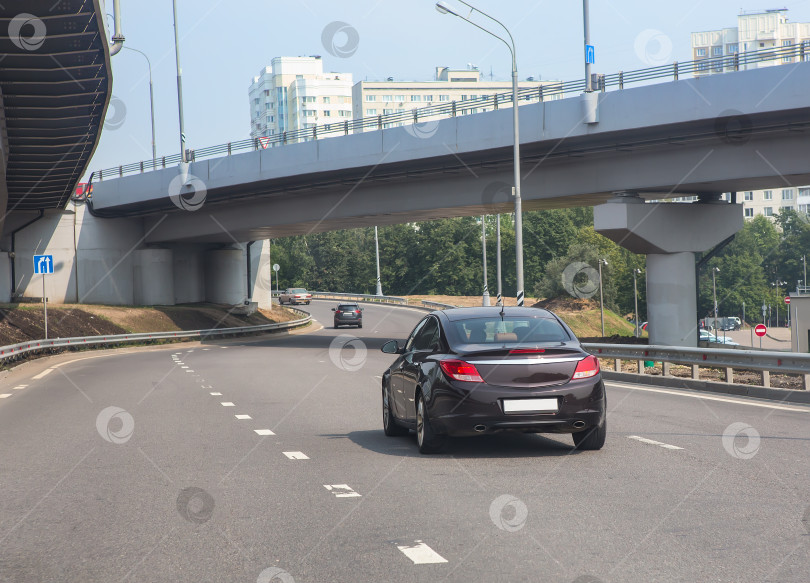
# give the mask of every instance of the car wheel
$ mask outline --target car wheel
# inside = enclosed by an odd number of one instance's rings
[[[402,436],[408,434],[408,429],[397,424],[390,409],[390,401],[385,387],[382,387],[383,424],[384,434],[387,436]]]
[[[362,328],[363,326],[362,324],[358,324],[357,326],[358,328]]]
[[[426,407],[423,395],[420,393],[417,406],[416,424],[417,444],[420,453],[425,454],[436,453],[441,450],[445,440],[444,436],[435,434],[432,428],[426,411]]]
[[[604,446],[606,438],[606,419],[604,419],[601,424],[583,431],[572,434],[575,448],[579,450],[599,450]]]
[[[339,328],[339,324],[338,323],[334,323],[334,329],[338,329]]]

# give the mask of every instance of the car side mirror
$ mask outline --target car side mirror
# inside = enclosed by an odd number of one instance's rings
[[[400,349],[397,340],[392,340],[385,343],[381,348],[381,352],[388,354],[400,354]]]
[[[334,312],[337,310],[334,308],[333,308],[330,310]]]

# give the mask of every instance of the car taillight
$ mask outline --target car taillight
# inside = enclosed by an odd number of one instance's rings
[[[361,313],[359,312],[361,311],[357,310],[356,309],[355,314],[359,315]]]
[[[468,382],[483,382],[482,378],[474,365],[460,360],[442,360],[439,364],[444,373],[453,380]]]
[[[577,379],[589,378],[598,375],[600,370],[599,360],[595,357],[590,355],[578,362],[576,369],[572,378]]]
[[[540,354],[545,353],[545,349],[514,349],[509,351],[509,354]]]
[[[337,311],[334,313],[339,314],[343,313],[341,311],[341,310],[335,310]]]

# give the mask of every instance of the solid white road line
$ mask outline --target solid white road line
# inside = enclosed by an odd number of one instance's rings
[[[295,460],[304,460],[311,459],[306,455],[298,450],[293,452],[282,452],[288,459]]]
[[[221,405],[224,407],[233,407],[236,405],[232,402],[221,402]]]
[[[337,484],[333,485],[323,485],[326,489],[334,494],[338,498],[358,497],[362,496],[350,487],[346,484]]]
[[[642,387],[635,385],[609,381],[605,383],[608,386],[614,386],[619,388],[668,394],[686,397],[739,404],[772,409],[789,411],[810,413],[810,407],[798,407],[775,404],[771,404],[766,402],[704,394],[696,394],[679,391],[647,387]]]
[[[53,368],[49,368],[36,375],[32,377],[32,379],[37,380],[43,378],[49,374],[54,370]]]
[[[249,420],[253,418],[249,415],[243,414],[238,414],[234,416],[236,417],[234,418],[241,420]]]
[[[676,446],[668,444],[645,438],[638,436],[633,435],[627,436],[629,439],[633,439],[646,444],[655,445],[664,448],[674,450],[682,450],[683,448]]]
[[[445,563],[449,562],[419,539],[412,545],[401,545],[397,544],[397,548],[415,564],[430,564]]]
[[[275,435],[275,434],[272,430],[268,429],[255,429],[254,432],[261,436],[264,436]]]

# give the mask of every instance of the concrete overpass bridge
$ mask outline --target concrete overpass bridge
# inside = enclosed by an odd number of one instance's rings
[[[191,163],[187,174],[173,167],[112,179],[96,180],[89,216],[75,209],[85,242],[73,240],[74,251],[89,245],[88,268],[71,267],[78,300],[120,303],[169,303],[205,300],[236,302],[247,297],[269,302],[269,238],[334,229],[511,211],[511,115],[502,110],[237,154]],[[721,192],[810,183],[810,150],[806,138],[810,107],[806,99],[810,63],[795,64],[686,80],[521,106],[524,206],[529,209],[596,204],[596,229],[635,252],[648,254],[648,304],[653,340],[658,344],[695,345],[694,253],[708,250],[742,227],[742,206],[719,202]],[[694,194],[701,198],[696,204],[662,204],[656,201]]]

